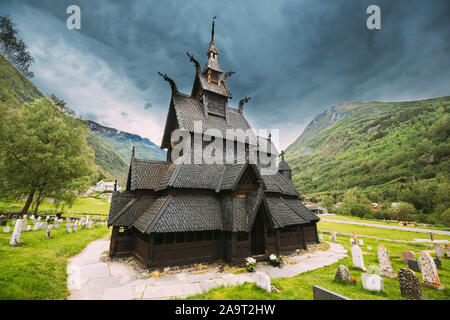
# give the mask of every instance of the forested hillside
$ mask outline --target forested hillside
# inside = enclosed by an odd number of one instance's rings
[[[421,101],[387,103],[383,102],[359,103],[343,103],[330,108],[317,116],[308,126],[303,133],[286,151],[286,157],[293,171],[293,180],[296,185],[307,197],[317,200],[330,197],[333,202],[343,201],[345,192],[352,190],[356,197],[367,197],[368,201],[376,202],[391,201],[403,201],[413,204],[419,214],[432,214],[439,218],[444,211],[449,215],[450,175],[450,143],[449,139],[450,123],[450,96]]]

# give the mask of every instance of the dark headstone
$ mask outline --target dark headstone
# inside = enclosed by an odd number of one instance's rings
[[[316,300],[353,300],[341,295],[323,288],[319,286],[313,286],[313,299]]]
[[[441,268],[442,266],[441,260],[437,257],[433,259],[435,260],[434,261],[435,263],[437,268]]]
[[[335,281],[342,282],[352,282],[349,270],[348,269],[348,268],[343,265],[339,265],[338,269],[335,276]]]
[[[429,233],[430,239],[432,241],[434,241],[433,234],[432,232]]]
[[[416,274],[412,270],[405,268],[401,268],[398,273],[398,278],[400,287],[401,295],[408,298],[416,300],[423,300],[422,292],[418,278]]]
[[[413,270],[419,272],[420,272],[419,264],[417,260],[414,260],[408,259],[408,267]]]

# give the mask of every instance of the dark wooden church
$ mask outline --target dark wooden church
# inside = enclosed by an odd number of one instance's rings
[[[265,174],[258,164],[251,164],[248,160],[227,164],[186,163],[179,159],[171,159],[171,151],[177,144],[171,138],[172,130],[182,129],[194,135],[194,121],[202,121],[204,130],[212,128],[222,131],[229,129],[252,129],[243,113],[243,105],[249,98],[241,100],[238,108],[229,107],[228,101],[232,96],[226,83],[232,72],[223,73],[217,59],[219,52],[214,41],[214,25],[213,21],[212,37],[207,53],[208,59],[203,69],[194,57],[188,54],[197,69],[191,95],[179,92],[173,80],[166,76],[162,75],[170,84],[172,93],[161,148],[167,149],[167,161],[143,160],[135,158],[133,149],[126,190],[122,192],[114,192],[111,202],[108,225],[113,227],[110,248],[110,257],[133,256],[148,267],[160,267],[190,264],[221,259],[233,263],[242,263],[247,256],[254,256],[263,260],[271,255],[306,248],[307,244],[319,243],[316,225],[319,218],[304,206],[292,181],[290,168],[283,156],[274,174]]]

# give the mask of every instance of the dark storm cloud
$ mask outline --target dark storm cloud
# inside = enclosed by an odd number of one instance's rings
[[[93,41],[79,45],[79,49],[100,57],[109,67],[143,93],[144,99],[151,99],[153,112],[165,118],[170,92],[168,85],[158,77],[157,71],[165,72],[175,80],[180,90],[190,94],[195,70],[184,52],[189,51],[203,64],[210,37],[211,16],[217,15],[215,39],[219,50],[219,61],[224,71],[231,69],[237,72],[228,82],[234,98],[230,103],[235,106],[242,96],[252,96],[253,100],[246,107],[245,112],[255,127],[280,127],[283,144],[291,142],[317,113],[332,105],[345,101],[387,101],[420,99],[450,94],[450,1],[360,1],[338,0],[282,1],[135,1],[29,1],[14,2],[17,16],[23,7],[30,7],[55,17],[65,26],[65,10],[69,4],[79,4],[82,11],[82,35]],[[375,3],[381,7],[381,30],[367,30],[366,25],[366,7]]]

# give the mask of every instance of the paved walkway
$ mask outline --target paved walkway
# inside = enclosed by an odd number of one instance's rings
[[[429,233],[431,232],[435,234],[446,235],[450,236],[450,231],[446,231],[430,229],[415,228],[409,227],[393,226],[378,224],[365,223],[363,222],[349,221],[335,220],[331,219],[321,218],[322,221],[332,222],[336,223],[340,223],[358,225],[381,228],[392,229],[400,230],[405,231],[409,231],[425,233]]]
[[[118,261],[102,261],[101,257],[103,253],[109,249],[109,240],[102,239],[91,243],[78,255],[69,260],[68,268],[68,287],[71,292],[69,300],[99,299],[108,300],[151,299],[168,299],[173,296],[182,298],[199,293],[221,285],[234,285],[246,282],[255,282],[254,273],[233,274],[229,272],[219,272],[213,269],[196,272],[190,271],[181,271],[156,278],[144,278],[126,263]],[[284,277],[291,277],[304,272],[320,268],[334,263],[347,256],[347,251],[342,245],[335,243],[329,243],[331,247],[326,251],[318,251],[288,258],[290,263],[284,265],[280,268],[273,267],[263,262],[257,264],[255,271],[267,273],[271,278]]]

